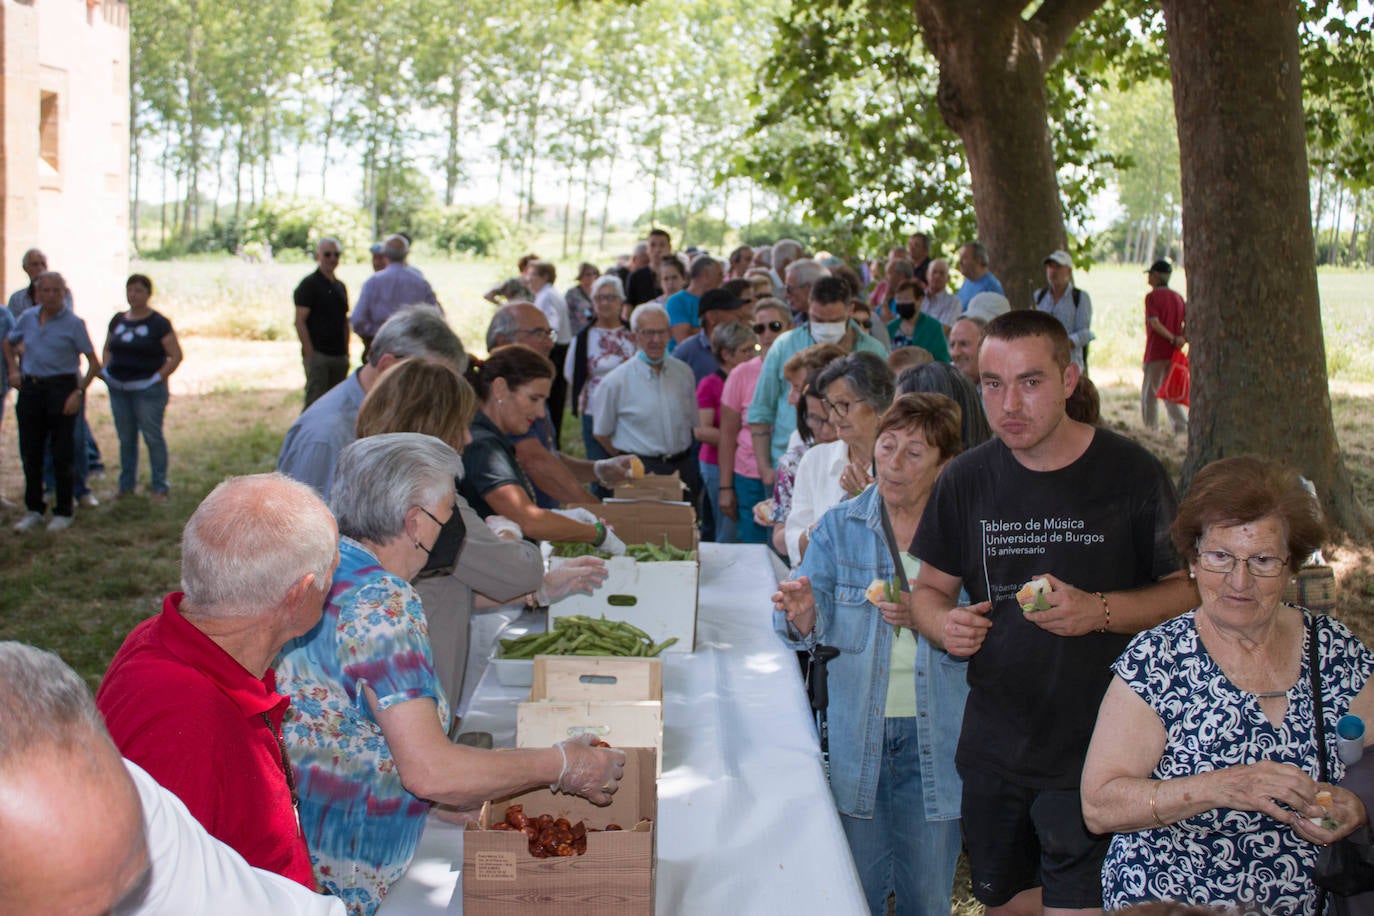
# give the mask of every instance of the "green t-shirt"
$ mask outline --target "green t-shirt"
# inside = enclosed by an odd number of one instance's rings
[[[892,642],[890,660],[888,686],[884,713],[885,717],[913,717],[917,715],[917,708],[915,688],[915,664],[917,648],[917,636],[909,627],[902,627]],[[920,569],[920,560],[903,551],[901,557],[907,580],[915,581]]]

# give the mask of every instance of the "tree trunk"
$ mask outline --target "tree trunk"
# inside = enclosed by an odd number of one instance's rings
[[[1358,258],[1357,241],[1360,225],[1361,209],[1363,202],[1363,191],[1356,194],[1353,204],[1352,211],[1353,220],[1349,248],[1342,252],[1340,263],[1349,264]]]
[[[1317,173],[1317,199],[1312,226],[1312,236],[1315,240],[1318,237],[1321,217],[1325,205],[1326,173],[1325,166],[1320,166]]]
[[[1340,229],[1339,228],[1342,216],[1345,193],[1345,189],[1338,179],[1334,208],[1334,218],[1331,233],[1331,240],[1329,244],[1325,263],[1335,265],[1339,263],[1337,254],[1339,246]]]
[[[447,147],[444,166],[445,185],[444,202],[446,207],[451,207],[454,202],[460,171],[460,106],[461,98],[459,76],[455,74],[451,77],[452,84],[447,113]]]
[[[1021,18],[1026,4],[1017,0],[913,0],[925,42],[940,64],[938,103],[945,122],[962,139],[969,169],[979,238],[988,249],[992,271],[999,278],[1014,308],[1031,307],[1031,292],[1044,283],[1043,258],[1053,250],[1066,247],[1067,241],[1048,120],[1045,74],[1074,28],[1100,5],[1102,0],[1046,0],[1029,20]]]
[[[1295,466],[1314,483],[1331,521],[1357,539],[1369,537],[1372,522],[1357,500],[1339,450],[1332,417],[1312,239],[1306,234],[1311,218],[1295,0],[1163,0],[1180,148],[1185,245],[1204,269],[1187,273],[1192,381],[1188,452],[1183,470],[1184,488],[1199,469],[1217,458],[1248,453],[1274,456]]]

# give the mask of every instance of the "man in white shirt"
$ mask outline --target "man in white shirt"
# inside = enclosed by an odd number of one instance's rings
[[[694,505],[700,488],[700,477],[693,449],[692,430],[697,420],[694,374],[688,364],[666,357],[670,334],[669,317],[664,307],[647,302],[637,307],[631,319],[638,349],[634,357],[615,368],[603,380],[595,395],[593,435],[612,456],[631,453],[640,457],[648,473],[667,474],[677,472],[688,488]]]
[[[243,914],[280,913],[344,916],[343,902],[314,894],[293,881],[250,867],[237,853],[209,835],[178,799],[132,763],[123,760],[108,735],[85,683],[58,656],[18,642],[0,642],[0,837],[0,912],[17,916],[73,912],[151,914]]]

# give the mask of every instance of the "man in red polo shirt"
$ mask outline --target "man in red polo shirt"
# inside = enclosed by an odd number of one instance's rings
[[[118,651],[97,693],[96,702],[121,753],[178,796],[208,832],[239,852],[251,864],[315,888],[310,858],[294,807],[294,785],[280,729],[288,698],[276,692],[272,663],[285,643],[317,624],[337,560],[337,528],[326,506],[311,488],[276,473],[228,479],[213,490],[188,521],[182,538],[182,590],[165,598],[162,613],[136,626]]]

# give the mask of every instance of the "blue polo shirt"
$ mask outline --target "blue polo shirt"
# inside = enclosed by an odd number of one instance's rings
[[[354,441],[356,420],[365,393],[360,382],[358,370],[345,380],[332,388],[308,407],[287,431],[275,468],[289,477],[312,486],[327,500],[331,489],[336,461],[341,450]]]
[[[967,311],[969,304],[974,296],[983,292],[992,292],[1005,295],[999,280],[989,271],[977,280],[965,279],[957,293],[964,311]]]
[[[95,352],[84,321],[76,316],[70,307],[64,307],[58,314],[45,322],[39,320],[43,310],[31,307],[21,315],[7,336],[11,344],[25,344],[21,360],[21,370],[24,375],[41,377],[78,374],[80,370],[80,355]]]
[[[700,321],[698,313],[700,298],[684,289],[667,298],[664,305],[669,317],[670,326],[685,323],[696,329],[700,327]],[[676,341],[670,337],[667,351],[671,354],[677,346]]]

